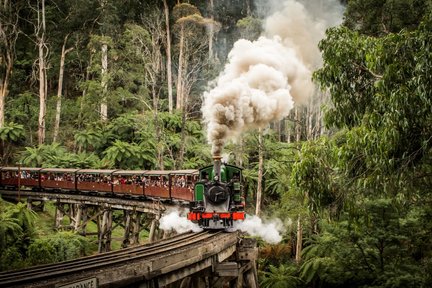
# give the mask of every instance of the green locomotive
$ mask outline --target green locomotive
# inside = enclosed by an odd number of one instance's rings
[[[203,168],[199,170],[199,180],[194,187],[194,200],[190,206],[190,211],[188,214],[188,219],[195,223],[198,223],[201,228],[208,229],[221,229],[232,228],[235,221],[241,221],[245,219],[244,204],[242,196],[242,169],[235,166],[221,163],[220,157],[214,157],[214,165]]]

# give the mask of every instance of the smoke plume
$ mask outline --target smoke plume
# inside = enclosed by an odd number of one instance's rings
[[[282,10],[279,3],[279,10],[266,19],[264,26],[264,33],[258,40],[252,41],[241,39],[236,42],[228,56],[228,61],[220,75],[211,84],[213,88],[204,93],[204,101],[202,109],[204,120],[207,126],[207,138],[212,147],[212,155],[220,155],[224,145],[227,140],[236,138],[245,131],[264,127],[287,116],[295,103],[302,103],[314,93],[314,86],[311,80],[311,70],[318,66],[321,62],[317,45],[329,25],[328,21],[315,17],[309,13],[303,4],[293,0],[284,2]]]
[[[159,228],[163,230],[168,231],[174,230],[178,233],[182,233],[190,231],[197,232],[199,232],[203,230],[196,224],[188,220],[186,216],[181,211],[175,210],[171,210],[162,216],[159,221]]]
[[[235,229],[240,230],[247,233],[252,236],[258,236],[268,243],[273,244],[279,243],[282,239],[281,233],[285,232],[283,226],[281,219],[275,219],[268,222],[263,222],[257,215],[251,216],[247,215],[246,219],[244,221],[235,223]]]

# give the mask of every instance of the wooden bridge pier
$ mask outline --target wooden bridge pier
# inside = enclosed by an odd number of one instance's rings
[[[212,265],[207,268],[194,273],[186,277],[180,273],[175,274],[175,277],[180,280],[172,282],[168,285],[160,287],[173,288],[205,288],[209,287],[216,288],[228,287],[233,288],[244,288],[242,287],[254,288],[258,287],[258,281],[256,263],[258,252],[257,243],[255,239],[247,238],[242,238],[237,245],[234,251],[226,251],[227,254],[233,254],[220,263],[219,258],[220,257],[224,258],[224,255],[214,255],[211,261]],[[153,287],[151,282],[146,282],[147,283],[133,287],[145,288]],[[191,273],[187,270],[182,272],[185,274]],[[197,267],[190,267],[191,270]]]
[[[94,205],[79,203],[72,203],[64,202],[59,199],[55,203],[56,207],[55,218],[55,227],[59,230],[72,230],[84,236],[97,234],[95,233],[89,233],[86,228],[88,223],[93,222],[97,224],[98,246],[98,252],[105,252],[111,251],[112,235],[112,231],[119,226],[124,229],[122,244],[122,248],[139,244],[139,234],[144,229],[149,229],[149,243],[158,239],[158,227],[160,214],[145,213],[129,207],[121,207],[112,205],[105,203],[101,205]],[[122,217],[118,217],[118,212],[114,218],[114,211],[123,211]],[[68,224],[64,224],[66,216]]]

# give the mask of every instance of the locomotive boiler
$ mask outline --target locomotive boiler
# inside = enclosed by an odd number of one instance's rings
[[[221,162],[221,157],[214,157],[214,165],[203,168],[199,170],[199,180],[195,183],[194,190],[194,200],[190,205],[190,211],[188,214],[188,219],[197,224],[202,228],[207,229],[225,229],[234,227],[235,221],[241,221],[245,219],[244,204],[242,196],[242,169],[232,165],[225,164]]]

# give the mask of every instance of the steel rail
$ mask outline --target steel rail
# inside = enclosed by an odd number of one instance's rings
[[[31,274],[37,272],[42,271],[46,272],[46,269],[51,269],[51,267],[58,269],[64,266],[76,265],[76,263],[89,263],[95,260],[107,260],[118,257],[123,254],[127,254],[145,251],[148,249],[152,249],[169,244],[170,243],[183,240],[191,237],[191,231],[186,233],[179,234],[170,238],[164,239],[151,243],[135,246],[130,247],[119,250],[107,252],[106,253],[93,255],[71,260],[59,262],[57,263],[45,264],[27,268],[18,270],[6,271],[0,272],[0,282],[4,279],[18,276],[25,272],[28,274]]]
[[[78,262],[68,266],[62,263],[49,265],[48,269],[37,271],[38,272],[28,273],[25,268],[24,270],[16,271],[15,276],[0,278],[0,287],[9,287],[13,285],[21,285],[31,283],[35,281],[39,281],[53,277],[72,273],[90,269],[99,269],[108,266],[119,264],[123,262],[141,259],[142,260],[149,257],[158,255],[167,252],[186,247],[197,242],[204,241],[209,238],[213,238],[222,232],[216,233],[200,232],[202,233],[189,234],[189,237],[180,237],[170,243],[155,245],[158,247],[148,246],[141,251],[135,252],[133,249],[127,253],[117,255],[113,255],[107,259],[103,257],[104,254],[93,256],[93,260],[86,263],[80,263],[78,258]]]

